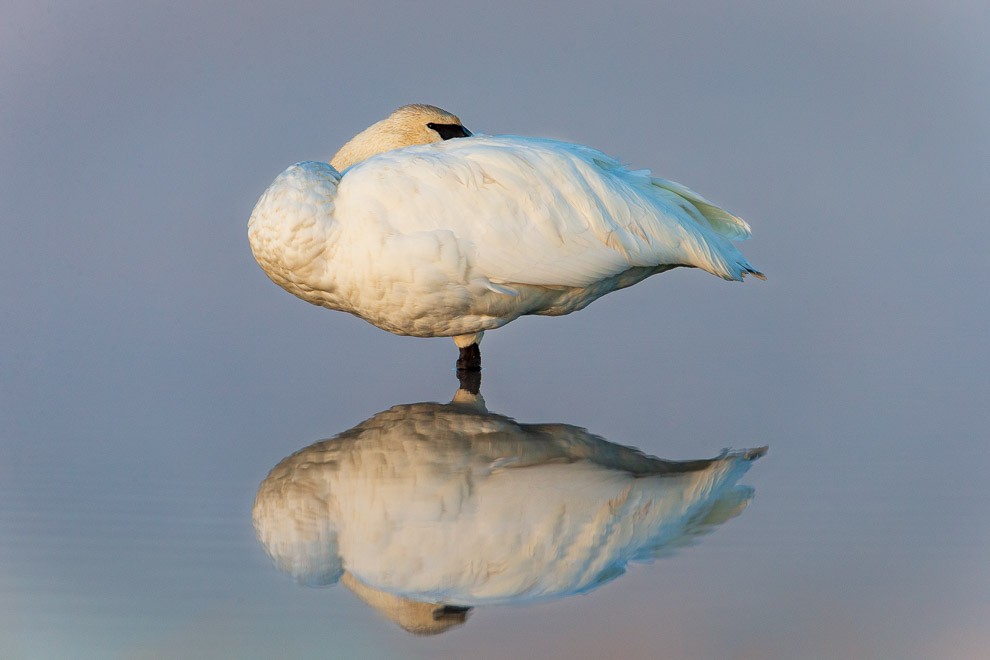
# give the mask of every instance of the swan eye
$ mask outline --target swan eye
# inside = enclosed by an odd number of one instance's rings
[[[425,125],[439,134],[442,140],[446,140],[454,138],[471,137],[472,133],[464,127],[458,124],[439,124],[434,122],[430,122]]]

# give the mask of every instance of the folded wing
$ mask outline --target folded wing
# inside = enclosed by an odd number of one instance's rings
[[[557,141],[509,136],[479,137],[391,151],[367,160],[345,171],[339,184],[334,215],[343,223],[360,223],[369,230],[398,236],[438,232],[453,238],[472,269],[496,283],[583,287],[634,267],[695,266],[729,280],[740,280],[745,273],[759,274],[729,241],[749,236],[749,225],[679,184],[651,178],[649,171],[632,171],[610,157],[589,148]]]

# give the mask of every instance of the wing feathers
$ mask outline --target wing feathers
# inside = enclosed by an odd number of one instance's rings
[[[478,137],[387,152],[351,167],[341,180],[336,201],[335,217],[348,224],[380,227],[390,233],[403,234],[426,231],[451,231],[474,271],[500,283],[583,287],[634,267],[695,265],[726,279],[740,279],[745,272],[756,272],[728,240],[749,237],[749,225],[679,184],[651,178],[648,171],[630,171],[610,157],[586,147],[554,141],[510,136]]]
[[[744,240],[751,237],[751,228],[745,221],[716,206],[692,190],[678,183],[661,179],[654,179],[653,184],[658,187],[669,191],[688,201],[692,205],[699,210],[703,217],[707,220],[715,232],[731,240]]]

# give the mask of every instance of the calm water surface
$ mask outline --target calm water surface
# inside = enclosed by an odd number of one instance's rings
[[[388,406],[363,421],[343,412],[324,438],[269,436],[246,448],[227,442],[199,453],[187,438],[178,452],[167,437],[149,426],[142,438],[118,437],[87,447],[13,447],[16,467],[3,473],[0,546],[1,656],[13,658],[86,657],[602,657],[929,657],[944,645],[961,657],[976,657],[986,605],[984,554],[969,526],[941,519],[986,487],[948,484],[942,492],[928,489],[920,506],[912,492],[938,478],[939,463],[889,445],[880,462],[846,460],[798,438],[765,438],[769,453],[734,438],[649,438],[638,448],[561,420],[516,421],[483,399],[458,391],[451,403],[406,403]],[[664,428],[655,411],[636,409],[627,426]],[[498,402],[501,377],[486,385]]]

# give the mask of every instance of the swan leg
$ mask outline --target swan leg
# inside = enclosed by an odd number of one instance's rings
[[[479,344],[483,336],[483,332],[466,335],[452,337],[459,349],[459,356],[456,364],[457,374],[461,389],[477,395],[480,391],[481,371],[481,356]]]
[[[476,395],[480,394],[481,378],[481,367],[480,350],[477,344],[471,344],[470,346],[460,349],[460,356],[457,362],[457,375],[460,390],[463,390],[470,394]]]
[[[480,347],[475,343],[468,346],[459,348],[459,356],[456,365],[458,371],[481,371],[481,358]]]
[[[457,361],[457,371],[481,371],[481,357],[479,345],[485,332],[481,331],[476,333],[454,336],[453,339],[459,350],[459,357]]]

